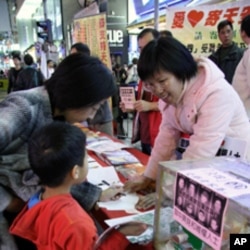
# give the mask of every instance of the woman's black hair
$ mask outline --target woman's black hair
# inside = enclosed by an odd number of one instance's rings
[[[75,53],[66,57],[58,66],[51,78],[44,83],[49,94],[52,107],[60,110],[73,109],[91,106],[96,104],[103,100],[108,98],[114,94],[116,90],[116,88],[111,71],[97,58],[80,53]]]
[[[196,75],[197,69],[197,65],[193,57],[186,47],[179,41],[172,37],[162,37],[157,40],[154,40],[148,43],[143,49],[140,55],[138,63],[138,73],[140,77],[143,81],[154,76],[154,74],[162,70],[174,74],[178,79],[183,81],[188,80]]]
[[[76,43],[71,46],[71,50],[74,49],[76,49],[77,52],[87,54],[85,55],[90,55],[91,53],[89,48],[86,44],[79,42],[77,43]]]

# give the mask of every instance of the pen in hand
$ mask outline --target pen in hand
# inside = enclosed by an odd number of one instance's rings
[[[108,186],[111,186],[110,183],[105,180],[102,180],[102,183]],[[118,192],[120,193],[117,193],[117,195],[122,196],[126,196],[126,194],[122,192]]]
[[[102,183],[108,186],[110,186],[110,185],[107,181],[103,180],[102,179]]]

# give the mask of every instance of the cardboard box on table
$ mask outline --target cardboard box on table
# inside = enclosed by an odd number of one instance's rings
[[[230,234],[250,234],[250,164],[236,158],[218,157],[210,159],[171,161],[159,163],[157,186],[157,200],[154,224],[154,245],[156,250],[185,249],[230,249]],[[233,238],[231,235],[231,243],[236,247],[242,247],[242,244],[250,244],[250,238],[247,243],[238,238]]]

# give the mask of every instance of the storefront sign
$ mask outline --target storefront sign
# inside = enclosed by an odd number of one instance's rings
[[[124,38],[123,30],[109,30],[107,31],[108,39],[110,46],[115,47],[123,47],[123,43],[124,39],[123,36]]]
[[[234,28],[234,40],[238,45],[240,47],[247,47],[241,39],[239,31],[241,21],[245,16],[250,14],[250,4],[249,0],[243,0],[228,3],[212,5],[206,5],[191,7],[167,8],[166,11],[167,29],[171,31],[175,37],[188,47],[191,53],[198,55],[208,56],[220,46],[220,42],[218,36],[217,30],[217,26],[219,22],[226,19],[230,20],[233,24]]]

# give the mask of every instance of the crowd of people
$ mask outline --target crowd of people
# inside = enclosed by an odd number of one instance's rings
[[[24,56],[25,68],[21,64],[20,55],[13,56],[15,67],[9,71],[9,82],[8,95],[0,104],[0,152],[1,156],[0,169],[0,249],[18,250],[18,240],[16,236],[27,239],[30,246],[24,249],[91,249],[96,245],[97,231],[90,214],[98,201],[118,200],[122,191],[135,192],[146,188],[157,180],[158,162],[176,159],[178,143],[183,133],[189,135],[189,145],[179,158],[186,159],[212,158],[216,156],[223,141],[227,137],[246,141],[246,152],[245,160],[250,161],[250,125],[249,121],[250,101],[250,14],[242,20],[240,33],[243,40],[248,46],[246,50],[239,49],[232,40],[233,28],[231,21],[222,21],[217,27],[222,46],[208,58],[202,57],[194,58],[187,48],[169,32],[159,32],[154,29],[146,28],[138,35],[139,59],[135,58],[127,71],[120,65],[115,65],[112,72],[97,58],[92,56],[88,46],[80,43],[72,45],[70,53],[51,73],[50,77],[45,80],[41,72],[33,67],[33,58],[29,55]],[[134,119],[133,142],[141,141],[141,151],[150,156],[145,171],[140,178],[126,182],[124,187],[111,187],[104,191],[100,187],[87,183],[86,138],[83,132],[73,124],[80,123],[113,136],[113,121],[120,123],[127,111],[123,103],[118,100],[118,115],[114,116],[107,101],[111,98],[119,96],[118,87],[130,85],[137,87],[136,100],[134,104]],[[141,234],[148,227],[142,223],[130,223],[115,230],[95,249],[125,249],[129,243],[125,236]],[[136,207],[146,209],[155,204],[155,193],[141,197]]]

